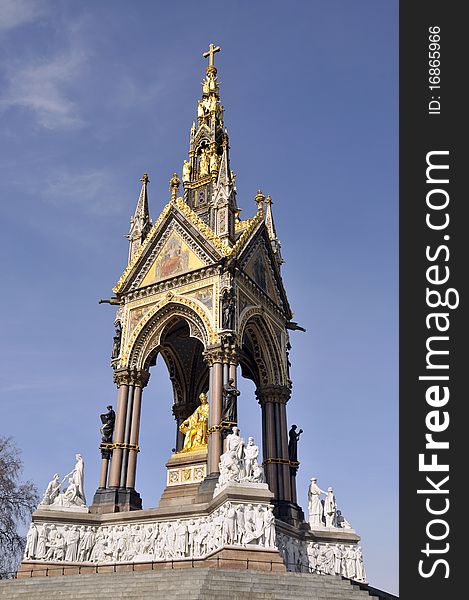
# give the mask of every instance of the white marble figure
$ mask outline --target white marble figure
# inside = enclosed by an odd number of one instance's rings
[[[364,566],[362,550],[360,546],[356,546],[356,579],[359,581],[366,583],[367,580]]]
[[[247,445],[244,448],[244,476],[249,479],[253,475],[253,471],[254,465],[258,463],[257,459],[259,455],[259,450],[258,446],[254,444],[254,438],[249,436]]]
[[[317,572],[318,557],[320,552],[319,544],[315,543],[308,544],[307,553],[308,557],[309,565],[311,572]]]
[[[38,540],[38,536],[39,534],[38,529],[35,523],[31,523],[27,536],[25,550],[24,554],[24,558],[27,559],[34,557],[36,555],[36,551]]]
[[[345,576],[351,579],[355,579],[356,575],[356,558],[357,558],[354,545],[350,545],[345,552]]]
[[[328,487],[326,497],[324,503],[324,514],[326,522],[326,527],[337,527],[336,519],[337,507],[335,496],[332,487]]]
[[[310,485],[308,491],[308,503],[309,519],[309,523],[312,528],[322,527],[323,525],[322,516],[323,518],[323,506],[321,500],[321,494],[326,494],[326,492],[320,489],[317,483],[317,478],[312,477]]]
[[[45,491],[43,497],[39,506],[43,506],[52,504],[57,496],[59,495],[61,485],[65,479],[61,483],[59,473],[55,473],[53,479],[49,482]]]

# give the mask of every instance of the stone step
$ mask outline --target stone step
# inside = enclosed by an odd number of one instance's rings
[[[0,581],[0,600],[94,600],[105,597],[115,600],[210,600],[363,600],[371,598],[367,591],[363,590],[338,576],[320,576],[316,574],[265,572],[260,571],[210,568],[188,568],[184,569],[120,573],[110,573],[30,578],[13,581]]]

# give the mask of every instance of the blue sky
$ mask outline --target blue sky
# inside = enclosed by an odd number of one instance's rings
[[[1,434],[13,435],[23,452],[25,474],[43,489],[54,472],[69,472],[76,450],[85,455],[87,492],[90,502],[99,479],[99,414],[116,395],[108,362],[112,344],[114,309],[97,301],[108,296],[126,264],[128,224],[136,203],[143,171],[149,172],[150,211],[154,220],[169,199],[168,182],[173,171],[181,172],[206,61],[200,56],[212,41],[223,48],[216,57],[240,205],[243,219],[255,213],[254,195],[259,187],[274,200],[274,215],[284,258],[283,277],[296,320],[308,330],[292,334],[291,360],[294,389],[288,408],[289,421],[305,429],[299,447],[298,497],[305,510],[308,479],[316,475],[322,488],[333,485],[340,508],[362,537],[369,580],[378,587],[397,592],[398,521],[397,438],[397,41],[397,2],[369,0],[203,2],[2,0],[0,19],[0,167],[3,330],[0,349]],[[145,391],[137,484],[145,506],[155,506],[164,486],[165,462],[174,443],[174,422],[170,414],[171,392],[165,368],[158,364]],[[243,434],[260,438],[260,412],[251,382],[243,383],[239,422]]]

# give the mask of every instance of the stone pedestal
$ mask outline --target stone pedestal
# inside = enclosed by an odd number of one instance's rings
[[[176,453],[172,455],[166,464],[167,470],[167,483],[159,502],[159,507],[168,507],[192,504],[201,501],[197,498],[200,485],[207,475],[207,449],[197,451]]]
[[[93,499],[93,503],[89,510],[92,513],[97,514],[142,510],[142,501],[139,493],[133,489],[119,488],[106,488],[104,489],[98,489],[95,494]]]

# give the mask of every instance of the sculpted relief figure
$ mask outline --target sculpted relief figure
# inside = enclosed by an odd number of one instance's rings
[[[199,397],[200,405],[188,418],[183,421],[179,428],[182,433],[185,434],[184,442],[182,452],[192,451],[200,449],[206,448],[208,443],[208,433],[207,429],[209,413],[209,406],[206,394],[202,392]]]

